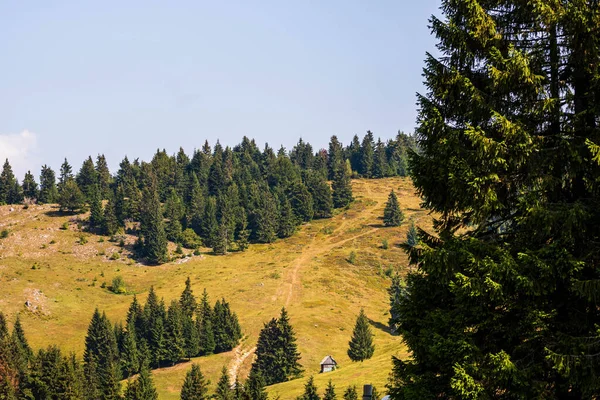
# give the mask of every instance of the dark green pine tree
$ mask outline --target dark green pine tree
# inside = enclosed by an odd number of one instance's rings
[[[348,206],[353,200],[351,180],[346,163],[339,163],[335,168],[332,183],[332,194],[333,206],[336,208],[342,208]]]
[[[191,280],[188,276],[185,282],[185,287],[180,297],[179,301],[183,314],[191,318],[195,315],[198,305],[191,286]]]
[[[124,398],[126,400],[158,400],[158,394],[154,385],[149,367],[146,362],[143,362],[138,377],[134,380],[128,382]]]
[[[323,400],[336,400],[337,397],[335,391],[335,387],[332,383],[331,379],[330,379],[326,388],[323,398]]]
[[[208,389],[208,383],[201,371],[200,366],[196,364],[193,364],[191,369],[187,372],[181,391],[181,400],[209,400]]]
[[[389,195],[384,209],[384,213],[383,217],[384,225],[389,227],[392,226],[400,226],[404,218],[404,216],[400,208],[397,197],[393,189]]]
[[[353,139],[348,149],[348,154],[351,165],[352,171],[357,172],[360,170],[360,161],[361,147],[360,140],[358,135],[354,135]]]
[[[190,359],[193,357],[197,356],[200,351],[200,337],[197,325],[192,316],[189,316],[185,313],[182,317],[182,332],[184,343],[184,353],[187,358]]]
[[[388,164],[386,152],[386,148],[380,138],[375,147],[374,155],[373,174],[373,178],[383,178],[389,175],[388,170],[389,169]]]
[[[357,391],[356,386],[349,386],[344,393],[343,398],[345,400],[359,400]]]
[[[114,235],[118,231],[120,227],[124,226],[122,222],[119,219],[117,213],[117,203],[115,199],[114,201],[112,195],[108,201],[104,209],[102,224],[102,232],[107,235]]]
[[[348,356],[353,361],[363,361],[372,357],[374,352],[375,347],[373,343],[373,334],[370,327],[369,322],[365,314],[363,309],[361,309],[354,328],[352,337],[349,343]]]
[[[298,224],[311,221],[314,215],[312,195],[306,187],[301,181],[297,181],[292,183],[287,192],[296,222]]]
[[[102,199],[107,199],[111,196],[111,191],[110,187],[112,183],[112,179],[105,156],[102,154],[97,156],[96,161],[95,169],[97,178],[97,183],[100,189]]]
[[[304,389],[304,394],[296,399],[300,400],[320,400],[320,397],[317,392],[317,388],[314,382],[314,377],[311,375],[305,384]]]
[[[76,182],[80,189],[83,193],[88,201],[89,200],[94,186],[98,184],[98,178],[92,158],[88,157],[83,163],[81,168],[79,172],[76,177]]]
[[[245,400],[247,396],[244,385],[243,383],[239,381],[239,377],[236,377],[233,388],[233,400]]]
[[[296,345],[296,336],[293,328],[290,323],[289,317],[286,309],[282,307],[280,316],[277,322],[281,335],[279,339],[282,353],[285,355],[285,360],[283,368],[286,380],[298,378],[303,371],[299,361],[301,357]]]
[[[55,346],[50,346],[46,349],[40,349],[28,370],[27,377],[20,384],[22,398],[49,399],[80,399],[84,397],[83,391],[81,371],[79,364],[73,356],[69,357],[63,356],[59,348]]]
[[[431,19],[430,27],[438,40],[439,58],[427,55],[424,72],[427,95],[419,97],[418,153],[411,154],[410,167],[415,186],[428,210],[438,216],[432,236],[420,231],[420,246],[410,253],[417,270],[407,276],[408,297],[401,302],[400,332],[411,353],[410,359],[395,361],[389,393],[393,398],[597,398],[599,389],[600,312],[596,306],[600,277],[597,256],[600,252],[600,213],[598,149],[600,133],[598,99],[600,95],[598,46],[600,17],[597,2],[442,1],[443,17]]]
[[[178,302],[173,300],[169,307],[165,327],[167,361],[173,365],[182,359],[185,354],[185,342],[183,334],[182,312]]]
[[[285,370],[284,372],[285,362],[285,356],[282,351],[279,341],[281,337],[281,332],[275,318],[272,318],[269,322],[264,325],[260,332],[257,343],[255,354],[256,357],[251,370],[256,373],[260,373],[262,377],[267,385],[286,381]]]
[[[15,177],[8,159],[6,159],[0,176],[0,204],[13,204],[13,197],[12,193],[15,185],[16,179]]]
[[[287,196],[281,195],[282,199],[280,207],[278,229],[278,236],[281,238],[286,238],[291,236],[295,233],[296,229],[296,225],[294,216],[292,208],[289,200]]]
[[[328,157],[328,178],[332,181],[334,178],[336,169],[339,164],[344,164],[343,146],[335,135],[331,137],[329,144]]]
[[[229,231],[227,226],[219,224],[217,231],[217,234],[213,242],[213,250],[214,254],[223,255],[227,254],[229,241],[229,235],[230,231]]]
[[[242,336],[240,325],[236,314],[232,312],[229,305],[224,298],[216,302],[212,314],[212,324],[214,332],[215,344],[215,351],[219,353],[231,350],[237,345]]]
[[[165,309],[164,303],[162,299],[157,308],[154,319],[147,319],[150,321],[149,334],[150,338],[148,342],[149,348],[151,355],[151,362],[157,369],[162,365],[164,361],[168,360],[169,355],[167,345],[167,334],[165,331],[165,326],[167,317]]]
[[[262,375],[260,371],[251,370],[248,378],[244,386],[244,390],[249,399],[256,400],[268,400],[268,395],[265,388],[265,380]]]
[[[276,238],[278,229],[279,215],[277,204],[273,194],[266,188],[259,193],[257,206],[253,214],[253,232],[252,236],[259,242],[264,243],[272,243]]]
[[[215,340],[212,319],[213,321],[213,311],[209,303],[207,292],[205,288],[199,308],[196,321],[199,338],[199,344],[200,354],[204,355],[211,354],[215,351]]]
[[[66,211],[74,212],[83,208],[85,204],[85,197],[79,188],[75,180],[71,178],[66,181],[65,183],[60,186],[58,202],[60,207],[60,211],[68,210]]]
[[[407,233],[406,240],[406,245],[410,248],[411,248],[415,247],[418,243],[419,239],[418,237],[418,233],[413,220],[411,220]]]
[[[124,377],[129,377],[137,373],[140,368],[140,356],[137,344],[137,337],[135,325],[135,318],[128,319],[127,327],[123,334],[122,344],[122,348],[120,352],[120,358],[121,368]]]
[[[167,246],[167,240],[164,228],[163,216],[156,186],[152,184],[144,189],[141,208],[143,216],[141,220],[141,229],[143,236],[143,247],[144,253],[150,263],[155,264],[161,264],[168,261]]]
[[[165,227],[165,232],[168,240],[179,243],[181,241],[182,227],[182,221],[185,214],[185,210],[183,201],[175,189],[171,189],[170,193],[165,202],[164,207],[164,216],[167,220]]]
[[[89,226],[90,231],[100,231],[104,226],[104,220],[105,214],[103,209],[100,190],[98,185],[93,185],[90,190],[89,203],[90,207]]]
[[[117,399],[120,397],[121,387],[120,383],[121,375],[117,343],[114,329],[105,314],[101,315],[97,308],[90,323],[85,341],[84,361],[84,365],[88,367],[87,371],[95,371],[96,377],[87,375],[86,378],[89,382],[97,382],[96,391],[101,394],[103,399]],[[93,364],[93,368],[90,368],[90,364]]]
[[[408,295],[405,283],[399,274],[395,274],[392,278],[392,282],[390,287],[388,290],[390,305],[390,314],[389,323],[390,331],[392,334],[396,333],[400,324],[401,320],[401,316],[400,307],[402,300],[405,300]]]
[[[64,162],[61,164],[60,173],[58,184],[58,188],[59,192],[61,191],[63,186],[65,185],[67,181],[74,179],[72,168],[67,159],[65,158]]]
[[[372,132],[368,131],[367,132],[362,141],[360,152],[360,164],[359,174],[367,178],[371,178],[373,175],[374,153],[374,138]]]
[[[202,236],[202,223],[205,210],[205,197],[196,174],[192,172],[191,180],[190,197],[186,212],[187,226],[192,228],[198,235]]]
[[[204,215],[201,221],[201,235],[205,245],[208,247],[213,247],[218,235],[217,209],[216,202],[216,198],[212,196],[207,199],[204,211]]]
[[[33,200],[38,199],[39,195],[38,184],[37,184],[33,175],[29,170],[25,175],[22,185],[23,195],[26,198]]]
[[[231,388],[231,384],[227,368],[224,365],[221,372],[221,376],[218,382],[213,399],[218,400],[234,400],[234,393]]]
[[[13,327],[12,340],[16,348],[17,356],[18,354],[19,363],[26,368],[29,361],[31,361],[33,357],[33,352],[25,336],[24,330],[22,326],[19,313],[18,314]]]
[[[330,186],[323,176],[320,175],[311,171],[308,171],[306,179],[306,186],[311,194],[313,203],[314,218],[330,218],[332,215],[333,205],[332,192]]]
[[[40,182],[40,188],[38,200],[39,203],[47,204],[56,202],[58,199],[58,191],[56,185],[56,181],[55,172],[51,168],[46,165],[41,167]]]

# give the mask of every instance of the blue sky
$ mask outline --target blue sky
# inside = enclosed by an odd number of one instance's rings
[[[430,14],[438,14],[438,0],[402,1],[385,0],[373,1],[335,0],[315,1],[114,1],[92,2],[80,1],[0,2],[0,46],[3,50],[3,61],[0,65],[0,158],[9,157],[20,179],[28,168],[38,177],[40,165],[47,163],[57,170],[66,156],[77,171],[85,157],[104,152],[113,171],[124,156],[148,160],[159,147],[173,154],[181,145],[189,154],[206,140],[234,146],[245,135],[276,148],[283,145],[290,150],[300,137],[319,148],[326,147],[330,136],[334,134],[346,145],[354,135],[370,130],[383,139],[392,138],[398,130],[413,131],[416,117],[415,92],[423,92],[421,72],[425,53],[436,48],[427,26]]]

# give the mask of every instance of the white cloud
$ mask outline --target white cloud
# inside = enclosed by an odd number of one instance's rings
[[[37,138],[36,134],[24,129],[21,133],[0,134],[0,164],[4,163],[5,159],[8,159],[16,176],[21,181],[26,171],[30,170],[36,175],[35,169],[38,165],[37,154]]]

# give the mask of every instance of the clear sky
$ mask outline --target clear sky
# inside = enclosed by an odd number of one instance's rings
[[[0,65],[0,158],[8,157],[20,180],[28,168],[38,177],[40,165],[45,163],[57,170],[66,156],[77,171],[85,157],[104,152],[113,171],[124,156],[148,160],[158,147],[174,154],[181,145],[190,154],[208,139],[212,146],[218,138],[223,145],[236,145],[244,135],[256,139],[261,149],[266,141],[274,148],[284,145],[289,150],[301,137],[317,148],[326,147],[330,136],[334,134],[346,145],[355,133],[362,137],[367,129],[383,139],[392,138],[398,130],[412,132],[416,121],[415,93],[423,90],[421,72],[426,51],[434,51],[436,45],[427,28],[429,15],[438,13],[439,0],[398,1],[391,0],[209,1],[8,1],[0,2],[0,46],[3,56]]]

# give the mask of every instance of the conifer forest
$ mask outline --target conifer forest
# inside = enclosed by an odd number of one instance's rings
[[[109,160],[101,151],[76,165],[71,160],[18,174],[10,157],[4,159],[0,177],[0,400],[50,399],[121,400],[190,399],[200,400],[335,399],[403,400],[600,399],[600,2],[596,0],[440,0],[426,25],[436,48],[421,52],[423,90],[416,94],[415,132],[378,137],[369,130],[362,136],[339,132],[317,145],[296,137],[293,148],[273,148],[245,135],[236,146],[214,135],[193,149],[157,150],[150,159],[128,158]]]

